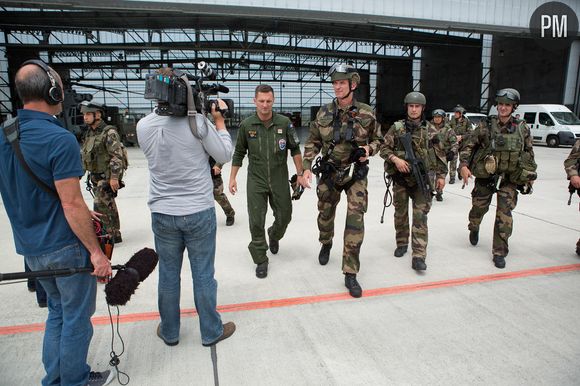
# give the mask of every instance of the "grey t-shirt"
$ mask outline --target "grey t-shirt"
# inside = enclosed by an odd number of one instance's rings
[[[149,186],[149,197],[148,204],[151,212],[177,216],[193,214],[205,210],[214,206],[213,187],[209,168],[208,157],[212,156],[216,161],[222,164],[230,162],[232,153],[232,143],[230,135],[226,130],[218,131],[213,128],[201,131],[202,140],[198,139],[192,134],[187,117],[178,117],[160,116],[153,112],[139,121],[137,125],[137,135],[139,144],[147,159],[150,177]]]

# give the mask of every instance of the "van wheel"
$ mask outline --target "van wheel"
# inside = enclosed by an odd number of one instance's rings
[[[559,147],[560,143],[560,142],[558,137],[554,135],[550,135],[549,137],[548,135],[546,142],[548,147],[552,147],[555,148]]]

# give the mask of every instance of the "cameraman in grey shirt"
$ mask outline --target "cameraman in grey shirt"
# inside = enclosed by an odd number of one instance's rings
[[[187,116],[176,117],[157,114],[157,109],[137,123],[137,134],[140,146],[147,158],[150,177],[150,188],[148,204],[150,208],[156,249],[159,256],[158,304],[161,320],[157,328],[157,335],[166,345],[173,346],[179,344],[180,316],[180,276],[184,250],[187,248],[192,275],[195,307],[198,313],[203,346],[210,346],[232,335],[236,326],[233,322],[223,323],[216,309],[217,297],[217,283],[214,277],[214,265],[216,242],[216,220],[213,196],[213,184],[210,175],[208,157],[212,156],[217,162],[224,163],[231,161],[232,142],[221,113],[212,106],[211,114],[215,122],[215,127],[204,117],[206,125],[198,125],[199,139],[192,134]],[[219,100],[220,108],[226,108],[225,102]]]

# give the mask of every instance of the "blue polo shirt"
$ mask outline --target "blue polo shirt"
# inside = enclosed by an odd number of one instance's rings
[[[4,133],[0,132],[0,193],[12,227],[17,253],[26,256],[34,256],[54,252],[66,246],[79,241],[66,221],[60,200],[46,192],[29,176],[14,153],[12,147],[6,140]],[[57,119],[50,115],[42,112],[24,109],[18,111],[21,150],[26,161],[36,176],[48,185],[54,188],[54,181],[74,177],[79,177],[84,174],[81,162],[79,146],[74,135],[63,127]]]

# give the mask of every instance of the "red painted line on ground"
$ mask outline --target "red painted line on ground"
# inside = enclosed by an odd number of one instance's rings
[[[363,291],[363,297],[370,297],[390,295],[442,288],[513,279],[525,277],[546,275],[580,270],[580,263],[571,265],[557,266],[510,272],[501,273],[454,279],[431,282],[419,283],[373,289]],[[354,300],[347,292],[339,293],[301,297],[268,300],[218,306],[218,310],[223,313],[255,310],[318,303],[341,300]],[[0,327],[0,335],[9,335],[43,331],[44,323]],[[159,312],[147,312],[119,316],[119,323],[130,323],[151,320],[159,320]],[[104,325],[109,323],[109,315],[92,317],[93,325]],[[194,308],[180,311],[182,316],[192,317],[198,314]],[[113,315],[113,321],[117,317]]]

